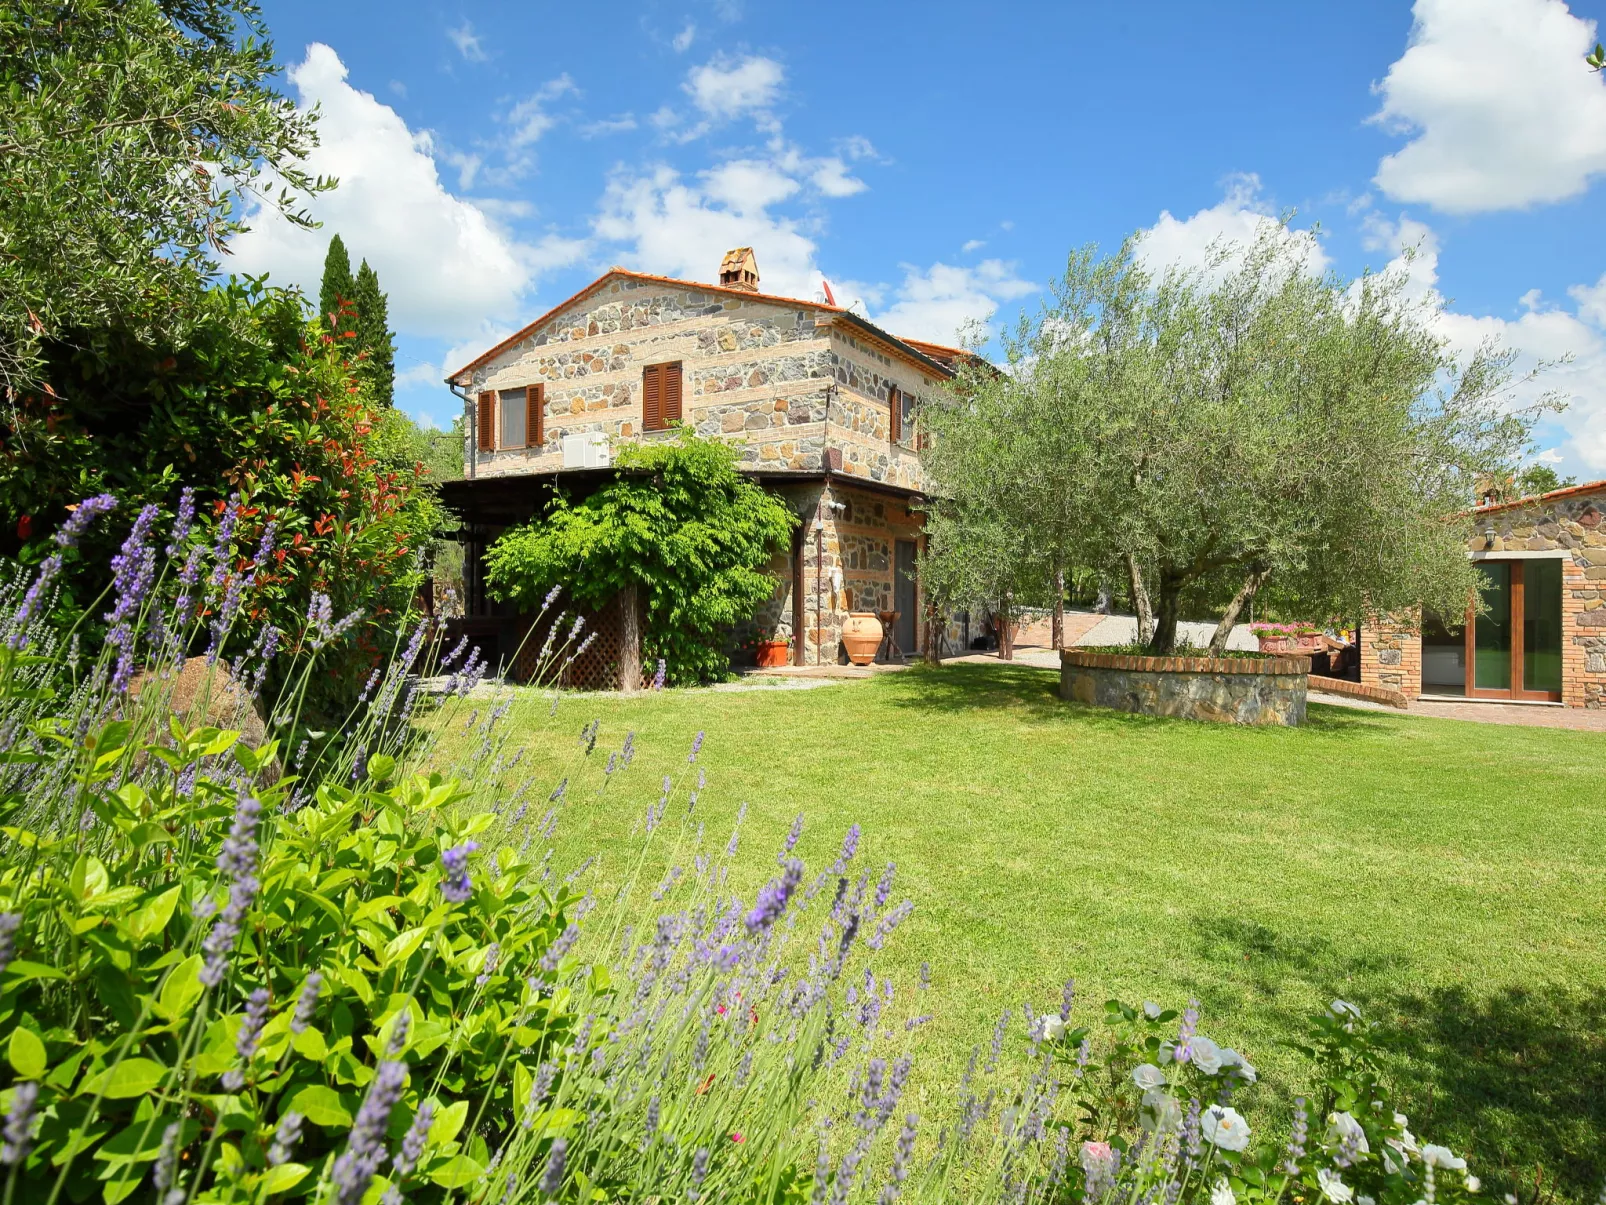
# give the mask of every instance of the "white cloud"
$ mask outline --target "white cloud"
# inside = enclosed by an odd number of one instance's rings
[[[985,240],[976,239],[966,240],[961,249],[963,254],[969,254],[986,246]]]
[[[709,199],[743,216],[759,214],[770,207],[796,194],[800,188],[799,182],[771,161],[752,159],[728,161],[700,175],[705,183],[704,191]]]
[[[1409,45],[1377,88],[1383,103],[1373,120],[1393,131],[1413,135],[1410,142],[1381,161],[1374,182],[1396,200],[1427,203],[1447,212],[1464,213],[1516,208],[1573,197],[1585,191],[1591,177],[1606,170],[1606,83],[1583,64],[1596,36],[1594,23],[1572,15],[1563,0],[1417,0]]]
[[[730,248],[746,245],[756,248],[763,291],[809,299],[817,288],[820,275],[815,263],[816,244],[793,219],[769,212],[761,198],[783,199],[783,180],[797,185],[781,174],[739,160],[702,175],[702,187],[688,182],[666,165],[642,174],[619,172],[610,181],[593,227],[599,238],[626,245],[630,266],[652,273],[703,281],[716,281],[721,256]]]
[[[461,26],[447,31],[447,36],[465,60],[472,62],[483,62],[488,58],[481,44],[479,37],[474,31],[471,23],[465,20]]]
[[[1250,244],[1265,226],[1277,224],[1278,215],[1260,196],[1261,183],[1257,174],[1240,174],[1229,178],[1222,202],[1180,220],[1166,209],[1153,226],[1144,231],[1137,255],[1152,272],[1172,266],[1188,270],[1204,270],[1211,261],[1213,248],[1224,243]],[[1310,271],[1320,273],[1330,262],[1316,237],[1310,231],[1290,231],[1288,237],[1301,243]],[[1216,273],[1225,273],[1233,261],[1229,260],[1215,268]]]
[[[1014,263],[988,258],[974,268],[937,263],[924,270],[906,265],[906,277],[897,290],[897,299],[886,311],[873,315],[873,321],[898,335],[952,345],[970,323],[988,323],[1001,302],[1022,297],[1037,290],[1038,286],[1017,276]]]
[[[827,197],[846,197],[862,192],[868,187],[863,180],[849,174],[847,166],[840,157],[831,156],[816,161],[811,180],[817,190]]]
[[[288,72],[303,108],[321,105],[320,142],[306,160],[307,171],[339,177],[340,187],[313,200],[311,210],[324,226],[314,233],[289,225],[270,210],[254,214],[255,229],[235,239],[231,270],[258,273],[271,270],[274,283],[300,285],[315,297],[329,236],[340,232],[354,259],[368,258],[389,295],[390,317],[400,333],[456,339],[480,338],[486,324],[515,317],[522,297],[539,273],[580,257],[585,244],[550,236],[534,244],[520,242],[496,224],[482,207],[449,193],[439,177],[428,134],[412,132],[394,110],[346,83],[346,68],[332,48],[313,43],[303,61]]]
[[[676,53],[682,53],[689,49],[696,37],[696,26],[692,23],[688,23],[685,28],[673,38],[672,43],[673,48]]]
[[[683,87],[697,108],[714,121],[728,121],[750,114],[763,118],[777,99],[785,76],[784,68],[778,61],[762,56],[748,56],[738,60],[720,57],[691,71]]]
[[[536,143],[558,120],[546,111],[546,106],[552,101],[577,90],[571,77],[567,73],[545,83],[533,94],[515,104],[508,112],[505,119],[509,127],[508,144],[515,149]]]
[[[596,120],[579,126],[580,135],[587,139],[635,130],[639,126],[634,114],[627,112],[616,117]]]

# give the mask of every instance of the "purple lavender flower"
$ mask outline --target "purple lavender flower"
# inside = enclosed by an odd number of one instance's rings
[[[554,585],[549,591],[543,602],[541,610],[544,612],[549,609],[557,599],[561,593],[561,585]]]
[[[694,1154],[686,1197],[688,1202],[695,1202],[699,1199],[702,1185],[706,1177],[710,1151],[706,1148],[698,1148]]]
[[[232,540],[239,507],[239,494],[235,493],[227,500],[220,518],[213,550],[213,558],[214,567],[211,579],[214,586],[222,586],[228,577],[228,566],[232,558]]]
[[[56,544],[63,549],[76,547],[80,539],[94,519],[113,510],[117,504],[117,498],[108,492],[84,500],[78,504],[53,537]]]
[[[176,629],[181,628],[189,622],[194,604],[193,592],[199,580],[202,556],[205,550],[199,545],[192,547],[186,557],[179,576],[179,587],[172,613],[171,626]]]
[[[468,638],[465,634],[454,647],[446,655],[442,660],[439,667],[442,670],[448,670],[465,651],[468,644]]]
[[[252,991],[236,1040],[236,1051],[241,1063],[240,1067],[228,1069],[222,1077],[223,1088],[230,1092],[238,1092],[246,1082],[245,1072],[256,1052],[270,1001],[270,994],[264,987]]]
[[[14,1084],[11,1104],[6,1117],[3,1132],[3,1142],[0,1146],[0,1163],[14,1166],[25,1160],[32,1143],[33,1116],[38,1094],[38,1084],[31,1081],[22,1081]]]
[[[644,1121],[644,1135],[642,1147],[643,1151],[650,1148],[657,1135],[661,1119],[660,1098],[655,1094],[649,1099]]]
[[[358,703],[359,705],[366,702],[370,694],[379,681],[382,672],[380,668],[375,668],[371,673],[366,682],[359,696]]]
[[[702,746],[705,734],[703,730],[699,730],[695,735],[688,758],[689,763],[695,762]]]
[[[386,1133],[390,1116],[402,1092],[407,1076],[407,1064],[397,1061],[384,1061],[379,1064],[349,1135],[347,1146],[335,1162],[331,1174],[335,1186],[338,1205],[359,1205],[387,1152]]]
[[[230,881],[229,900],[201,946],[207,958],[199,977],[205,985],[214,986],[221,982],[228,970],[229,959],[243,923],[260,885],[255,874],[258,856],[257,831],[261,804],[254,798],[247,796],[239,800],[230,832],[216,861],[218,868]]]
[[[877,911],[883,909],[891,893],[895,872],[895,863],[889,862],[883,875],[878,884],[874,899],[874,906]]]
[[[783,848],[780,855],[780,860],[784,861],[793,851],[800,838],[803,829],[804,817],[803,813],[799,813],[795,819],[783,844]]]
[[[1062,994],[1062,1004],[1060,1012],[1060,1018],[1062,1022],[1069,1022],[1072,1014],[1075,996],[1075,979],[1067,979]]]
[[[1294,1101],[1294,1111],[1290,1137],[1287,1149],[1287,1158],[1282,1168],[1288,1175],[1297,1175],[1300,1171],[1300,1161],[1306,1153],[1305,1146],[1308,1134],[1308,1115],[1305,1097],[1296,1097]]]
[[[545,1198],[556,1198],[563,1182],[566,1158],[567,1140],[559,1136],[552,1141],[546,1168],[539,1183],[539,1189]]]
[[[659,658],[657,664],[651,688],[655,691],[660,691],[664,688],[666,673],[666,663],[663,658]]]
[[[555,973],[559,965],[579,938],[579,924],[569,924],[548,947],[539,962],[540,969],[549,974]]]
[[[526,1108],[523,1124],[526,1129],[532,1128],[534,1116],[544,1102],[550,1090],[556,1074],[556,1064],[547,1060],[539,1066],[534,1077]]]
[[[895,1145],[889,1183],[883,1189],[878,1199],[878,1205],[892,1205],[897,1199],[907,1178],[913,1155],[918,1122],[918,1115],[911,1113],[906,1117],[904,1126]]]
[[[985,1070],[990,1074],[996,1070],[1001,1055],[1011,1016],[1011,1010],[1005,1009],[1002,1013],[995,1027],[989,1058]]]
[[[442,895],[448,902],[462,903],[468,900],[472,892],[472,885],[467,866],[468,856],[479,848],[477,841],[468,841],[458,846],[447,849],[441,855],[441,863],[445,873],[441,886]]]
[[[277,521],[273,519],[269,519],[264,526],[254,561],[256,568],[261,571],[272,556],[276,541]]]
[[[0,975],[8,967],[15,954],[15,934],[21,924],[22,918],[20,914],[12,912],[0,913]]]
[[[1199,1015],[1199,1003],[1196,999],[1190,1001],[1179,1024],[1179,1029],[1172,1056],[1175,1062],[1180,1064],[1188,1062],[1191,1056],[1191,1042],[1196,1033]]]
[[[760,892],[754,908],[744,920],[749,934],[756,935],[772,927],[785,911],[789,901],[802,879],[804,868],[801,861],[794,858],[785,863],[782,875],[770,881]]]
[[[159,1201],[165,1202],[167,1193],[173,1188],[176,1176],[179,1151],[176,1144],[181,1133],[181,1123],[175,1122],[167,1126],[164,1130],[156,1161],[153,1167],[153,1185],[157,1191]]]
[[[856,854],[861,834],[860,826],[855,822],[849,829],[845,835],[841,851],[837,860],[828,872],[833,875],[841,875],[848,864]]]
[[[487,948],[482,968],[475,980],[476,986],[482,987],[486,985],[495,972],[500,953],[499,944],[493,943]]]
[[[315,971],[307,975],[297,1001],[296,1008],[290,1026],[292,1033],[299,1034],[308,1028],[315,1012],[323,980],[322,974]]]
[[[304,1119],[303,1115],[293,1111],[285,1114],[281,1119],[275,1132],[274,1141],[267,1155],[268,1164],[278,1166],[291,1161],[295,1146],[299,1143]]]
[[[27,645],[26,625],[35,618],[42,599],[47,595],[63,565],[62,554],[55,553],[45,559],[11,621],[12,632],[8,639],[8,646],[19,651]],[[54,542],[63,550],[73,548],[95,518],[112,510],[116,504],[115,496],[103,494],[81,501],[54,535]]]
[[[189,536],[195,515],[195,500],[193,487],[185,487],[181,493],[169,542],[165,549],[166,557],[175,558]]]
[[[392,1161],[393,1179],[398,1180],[404,1179],[417,1165],[426,1145],[428,1134],[434,1118],[434,1105],[426,1100],[418,1109]]]
[[[117,650],[117,668],[112,672],[111,687],[115,695],[128,690],[128,681],[133,674],[133,628],[130,622],[145,604],[145,599],[156,579],[156,549],[151,548],[151,529],[156,525],[157,507],[152,503],[142,508],[119,552],[111,560],[113,601],[111,610],[103,616],[109,626],[105,641]]]

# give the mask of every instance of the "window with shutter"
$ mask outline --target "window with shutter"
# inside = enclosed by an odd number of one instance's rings
[[[892,443],[900,443],[902,436],[902,418],[901,391],[894,385],[889,387],[888,397],[890,414],[889,423],[889,438]]]
[[[664,425],[663,404],[663,365],[647,365],[643,371],[643,429],[649,431],[662,429]]]
[[[660,366],[664,376],[663,401],[663,420],[665,426],[682,420],[682,363],[676,362]]]
[[[495,450],[495,393],[483,392],[478,395],[477,410],[477,450],[482,453],[487,453]]]
[[[499,431],[497,445],[499,450],[524,448],[527,442],[526,417],[526,389],[520,388],[500,391],[498,402]]]
[[[527,446],[536,449],[542,448],[544,444],[544,385],[531,385],[526,388],[526,418]]]

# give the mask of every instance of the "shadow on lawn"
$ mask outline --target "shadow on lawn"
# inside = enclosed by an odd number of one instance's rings
[[[1068,702],[1058,697],[1058,674],[1052,669],[1000,662],[993,664],[946,664],[939,667],[916,665],[902,673],[879,676],[875,683],[896,705],[960,713],[1004,709],[1026,713],[1034,719],[1073,720],[1081,725],[1119,730],[1194,723],[1187,720],[1137,715],[1108,708]],[[1316,703],[1311,707],[1302,730],[1323,735],[1374,733],[1386,728],[1396,717]]]
[[[1470,1155],[1473,1167],[1494,1193],[1517,1192],[1523,1201],[1595,1201],[1606,1176],[1606,985],[1525,989],[1506,987],[1483,992],[1456,985],[1418,993],[1378,992],[1367,989],[1406,970],[1401,959],[1349,956],[1327,938],[1285,934],[1262,924],[1221,917],[1200,917],[1193,922],[1200,953],[1216,965],[1235,968],[1224,976],[1249,988],[1259,997],[1250,1006],[1287,1034],[1303,1034],[1313,1000],[1344,996],[1362,1005],[1371,1018],[1384,1022],[1395,1078],[1414,1131]]]

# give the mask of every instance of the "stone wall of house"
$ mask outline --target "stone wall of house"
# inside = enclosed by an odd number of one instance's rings
[[[1183,657],[1152,657],[1098,654],[1080,650],[1062,650],[1060,696],[1067,700],[1140,714],[1249,725],[1300,725],[1306,718],[1308,676],[1302,659],[1230,660]]]
[[[667,437],[642,431],[642,375],[645,365],[677,360],[683,363],[682,417],[699,433],[738,445],[744,466],[756,470],[819,471],[828,446],[842,453],[839,472],[912,489],[922,488],[913,431],[897,444],[890,442],[889,385],[894,385],[919,399],[939,387],[939,380],[910,363],[833,328],[830,314],[807,307],[672,284],[618,277],[474,370],[465,388],[470,431],[479,394],[544,384],[545,416],[542,446],[475,453],[472,470],[479,478],[559,470],[562,466],[561,442],[564,435],[601,432],[614,441]]]
[[[1569,707],[1606,708],[1606,490],[1606,486],[1522,506],[1483,508],[1475,513],[1476,531],[1469,541],[1469,554],[1487,561],[1538,553],[1562,553],[1562,703]],[[1421,639],[1415,624],[1400,617],[1389,617],[1364,624],[1361,639],[1361,682],[1396,690],[1413,699],[1421,695]]]

